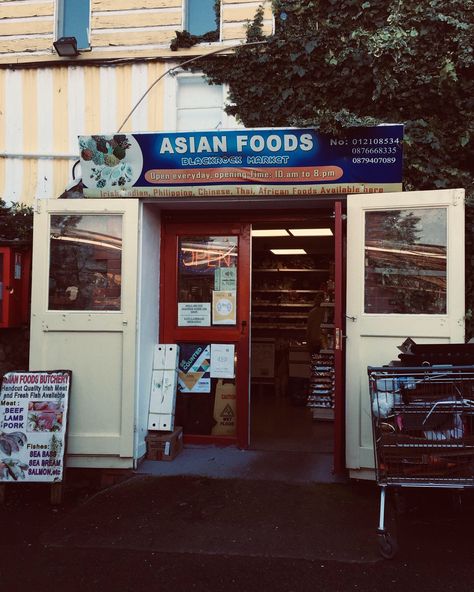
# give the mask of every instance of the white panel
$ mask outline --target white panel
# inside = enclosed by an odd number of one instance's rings
[[[163,84],[164,108],[163,112],[164,118],[164,131],[172,131],[176,130],[177,119],[176,114],[177,86],[177,79],[175,75],[171,74],[172,75],[165,75],[163,79]],[[177,63],[170,63],[168,69],[175,67]]]
[[[7,152],[12,152],[23,153],[23,104],[22,100],[23,94],[23,75],[22,71],[7,70],[5,78],[5,147]],[[23,188],[23,161],[17,158],[15,159],[7,159],[5,169],[5,194],[2,196],[5,201],[19,202],[24,201],[22,192]]]
[[[223,100],[223,90],[221,85],[209,85],[203,77],[199,76],[184,76],[178,78],[178,94],[177,103],[178,109],[185,108],[204,108],[215,107],[222,108]]]
[[[40,68],[37,72],[37,98],[38,120],[37,130],[38,152],[46,154],[54,153],[55,150],[53,136],[53,74],[51,69],[44,69]],[[54,164],[52,160],[42,159],[38,159],[38,172],[36,192],[36,197],[40,199],[54,197],[52,193],[54,168]]]
[[[134,64],[132,67],[132,109],[136,105],[147,90],[148,86],[148,68],[146,64]],[[132,128],[135,132],[148,131],[147,127],[148,123],[148,102],[146,97],[132,115]]]
[[[194,109],[190,110],[178,110],[177,117],[177,130],[182,131],[189,131],[206,130],[219,129],[224,127],[223,122],[223,113],[221,109]]]
[[[116,371],[122,364],[122,333],[75,332],[73,340],[70,332],[49,332],[48,337],[48,347],[43,349],[42,368],[55,369],[60,361],[61,367],[72,370],[72,376],[68,430],[70,436],[83,436],[69,440],[75,444],[74,449],[70,446],[68,452],[75,454],[94,454],[98,449],[88,448],[87,444],[92,442],[89,438],[104,439],[104,442],[114,443],[115,449],[111,450],[108,445],[104,452],[111,454],[120,454],[121,413],[121,373]],[[105,357],[102,352],[108,352]]]
[[[146,453],[145,440],[148,430],[148,412],[154,348],[158,340],[159,330],[158,314],[159,310],[160,236],[161,227],[160,222],[160,213],[155,204],[142,204],[141,209],[140,236],[141,242],[139,259],[142,263],[139,272],[139,283],[137,292],[139,296],[138,337],[138,352],[137,359],[138,367],[136,409],[137,425],[135,436],[135,455],[138,459]],[[164,366],[164,354],[161,365]]]
[[[81,67],[68,67],[68,126],[69,148],[73,154],[78,152],[78,135],[84,134],[85,130],[85,108],[84,85],[84,69]],[[97,105],[101,104],[100,97],[97,97]]]
[[[193,131],[198,130],[213,129],[225,127],[227,117],[223,110],[223,87],[219,85],[209,85],[202,76],[180,76],[177,81],[177,112],[176,121],[178,130],[186,130]]]
[[[117,106],[116,71],[115,67],[101,67],[100,72],[100,94],[101,100],[99,101],[100,115],[100,132],[106,134],[115,132],[118,126],[117,121]]]

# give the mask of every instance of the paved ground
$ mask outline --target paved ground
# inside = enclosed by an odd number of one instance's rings
[[[0,581],[5,591],[64,589],[68,591],[83,590],[184,590],[245,592],[355,591],[472,591],[474,578],[472,533],[474,513],[471,496],[464,496],[460,507],[453,505],[451,492],[423,492],[409,496],[400,534],[401,551],[393,561],[384,561],[379,558],[374,531],[377,523],[378,493],[375,485],[364,483],[286,483],[279,481],[179,476],[162,477],[138,475],[116,486],[100,491],[95,483],[76,473],[69,481],[64,504],[58,508],[49,506],[47,486],[20,484],[9,487],[5,504],[0,510]]]
[[[330,483],[345,482],[346,479],[332,474],[333,458],[332,452],[320,453],[304,451],[272,450],[241,450],[235,447],[199,446],[188,446],[171,462],[143,461],[137,470],[138,474],[158,476],[176,476],[183,475],[219,478],[285,482],[290,483]]]

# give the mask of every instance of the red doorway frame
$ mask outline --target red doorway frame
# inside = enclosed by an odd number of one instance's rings
[[[345,291],[344,276],[344,241],[343,224],[342,201],[336,201],[334,205],[335,225],[334,239],[335,249],[335,295],[334,318],[335,333],[334,337],[335,389],[334,447],[334,463],[333,467],[334,473],[342,473],[345,469],[345,402],[344,379],[344,321],[345,317],[344,295]]]
[[[345,287],[344,252],[343,201],[322,200],[315,208],[303,210],[231,210],[216,212],[218,208],[206,211],[193,211],[189,218],[185,218],[182,211],[176,212],[163,212],[162,221],[162,255],[165,254],[165,230],[168,224],[177,224],[176,219],[180,220],[180,225],[195,224],[203,225],[211,219],[224,223],[246,224],[259,223],[273,224],[309,221],[319,218],[318,211],[332,209],[334,214],[335,282],[335,306],[334,310],[335,330],[335,405],[333,467],[335,474],[345,471],[345,401],[344,378],[344,314],[345,308],[344,291]],[[236,409],[241,419],[238,423],[237,438],[202,436],[186,436],[185,443],[206,443],[220,445],[236,444],[241,448],[248,448],[250,435],[249,427],[250,399],[248,395],[240,398],[240,406]],[[165,312],[163,294],[163,280],[160,286],[160,328],[160,338],[164,339],[163,324]],[[170,281],[169,270],[173,273],[176,282],[176,270],[172,270],[175,264],[170,268],[170,260],[166,266],[166,256],[162,256],[161,277]],[[250,285],[251,265],[249,252],[249,265],[247,278],[250,304]],[[249,373],[249,359],[245,360],[248,390],[250,388]]]

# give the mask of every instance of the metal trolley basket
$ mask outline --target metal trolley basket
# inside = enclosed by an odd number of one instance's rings
[[[419,487],[464,489],[474,486],[474,366],[424,366],[420,367],[368,367],[376,474],[377,482],[381,489],[379,526],[378,531],[380,551],[383,557],[392,558],[396,553],[398,546],[395,536],[385,528],[385,507],[387,487]]]

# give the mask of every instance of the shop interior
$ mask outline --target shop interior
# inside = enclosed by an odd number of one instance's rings
[[[252,230],[251,367],[250,445],[252,449],[333,454],[334,443],[334,220],[332,211],[325,211],[316,217],[303,221],[254,224]]]

